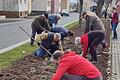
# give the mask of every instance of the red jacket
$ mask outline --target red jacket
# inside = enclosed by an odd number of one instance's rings
[[[87,33],[81,36],[81,42],[83,54],[83,55],[81,56],[86,57],[88,50],[88,33]]]
[[[101,76],[101,74],[99,70],[92,64],[86,59],[79,55],[78,55],[74,52],[67,52],[69,53],[65,53],[61,59],[58,66],[55,74],[52,79],[53,80],[60,80],[62,76],[66,73],[70,74],[71,75],[76,75],[85,76],[89,78],[95,78],[99,76]]]

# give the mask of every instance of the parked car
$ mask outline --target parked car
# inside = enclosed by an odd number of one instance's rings
[[[61,11],[60,14],[62,16],[69,16],[69,11],[66,9],[65,9]]]

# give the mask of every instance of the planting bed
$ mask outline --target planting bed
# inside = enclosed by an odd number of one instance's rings
[[[49,62],[46,57],[46,59],[41,58],[37,58],[31,55],[28,55],[22,59],[16,61],[8,68],[0,71],[0,80],[50,80],[53,75],[53,74],[55,71],[55,65],[51,64],[49,64]],[[107,72],[107,68],[109,67],[108,64],[110,54],[108,53],[101,53],[101,49],[99,46],[98,51],[98,61],[96,65],[98,68],[102,73],[103,74],[104,80],[107,80],[107,77],[110,75]],[[72,30],[74,30],[76,35],[73,36],[75,37],[67,37],[65,40],[63,45],[64,49],[68,49],[69,48],[77,52],[77,53],[81,53],[81,46],[78,46],[74,44],[74,38],[77,36],[81,36],[79,35],[83,34],[84,27],[77,27]],[[106,40],[109,45],[110,43],[110,29],[107,23],[109,22],[104,21],[106,28],[107,33],[107,37]],[[109,51],[107,48],[105,51]]]

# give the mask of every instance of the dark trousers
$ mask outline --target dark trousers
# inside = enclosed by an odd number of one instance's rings
[[[32,24],[32,34],[31,35],[34,39],[37,32],[37,34],[40,34],[42,33],[42,31],[39,27],[35,26]],[[31,42],[30,45],[33,45],[34,41],[35,40],[31,38]]]
[[[61,40],[63,41],[66,36],[67,38],[68,33],[62,32],[60,32],[61,36]]]
[[[71,75],[66,74],[62,76],[61,80],[103,80],[102,76],[95,78],[88,78],[84,76]]]
[[[113,24],[112,25],[113,36],[113,40],[115,38],[117,38],[117,30],[116,32],[117,26],[119,24],[115,23]]]
[[[105,38],[105,36],[106,35],[102,34],[100,35],[93,40],[89,45],[91,55],[92,59],[90,60],[94,61],[92,60],[97,61],[97,56],[96,49],[99,44],[102,44],[102,46],[106,46],[104,45],[107,43],[103,42]]]

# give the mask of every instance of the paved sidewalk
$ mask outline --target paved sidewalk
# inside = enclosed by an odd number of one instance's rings
[[[113,74],[112,75],[112,79],[110,80],[120,80],[120,25],[119,23],[117,31],[118,33],[118,40],[111,40],[111,46],[112,52],[111,50],[112,54],[112,70]]]

